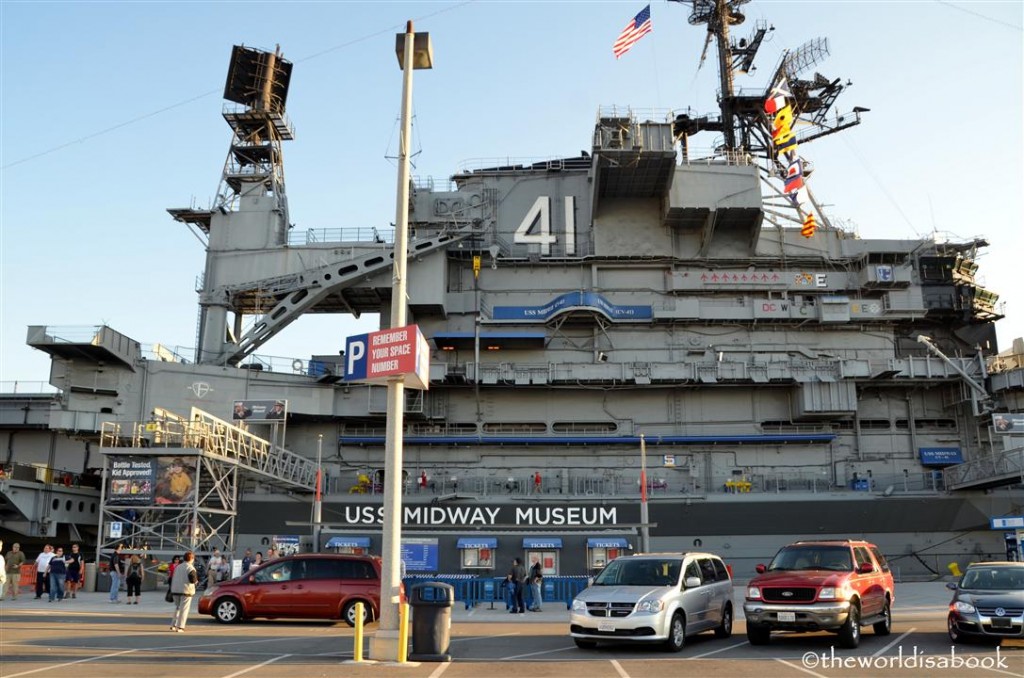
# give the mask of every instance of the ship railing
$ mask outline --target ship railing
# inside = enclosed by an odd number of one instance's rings
[[[85,473],[80,473],[61,467],[52,467],[45,464],[37,463],[24,464],[24,463],[11,462],[0,466],[0,479],[40,483],[46,485],[56,485],[66,487],[100,489],[102,476],[100,469],[91,469]]]
[[[56,394],[60,392],[60,389],[44,381],[28,381],[13,380],[9,381],[0,381],[0,393],[5,394],[23,394],[27,395],[40,394]]]
[[[638,122],[671,123],[675,116],[675,112],[671,109],[651,108],[636,108],[626,105],[602,105],[598,107],[597,118],[598,124],[607,120],[627,119],[634,123]]]
[[[325,244],[335,244],[343,242],[364,243],[374,243],[392,246],[394,241],[394,228],[352,227],[350,228],[324,228],[292,229],[288,235],[287,242],[289,246],[309,246]]]

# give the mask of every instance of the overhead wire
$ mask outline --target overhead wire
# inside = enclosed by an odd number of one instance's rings
[[[220,88],[204,92],[181,101],[82,136],[47,149],[0,166],[4,170],[48,155],[142,121],[179,108],[219,92]],[[325,49],[293,61],[293,63],[303,63],[382,35],[392,31],[404,29],[404,23],[383,28],[346,42]],[[445,8],[417,17],[413,22],[423,21],[472,3],[477,0],[465,0]]]

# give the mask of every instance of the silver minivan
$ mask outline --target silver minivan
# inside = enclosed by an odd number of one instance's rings
[[[570,634],[579,648],[594,648],[598,642],[661,642],[667,650],[677,652],[683,648],[687,636],[710,630],[719,638],[731,636],[733,620],[732,579],[720,557],[707,553],[681,553],[677,554],[642,554],[619,557],[609,563],[573,601],[570,618]]]

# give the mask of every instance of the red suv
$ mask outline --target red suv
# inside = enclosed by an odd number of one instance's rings
[[[364,603],[364,621],[376,619],[379,611],[380,578],[381,566],[378,557],[329,554],[307,554],[284,557],[272,560],[229,581],[208,588],[199,600],[198,613],[212,615],[220,622],[231,623],[254,617],[291,618],[343,619],[351,626],[355,625],[355,602]]]
[[[842,540],[830,541],[800,541],[782,548],[769,565],[757,564],[758,576],[749,582],[744,605],[748,640],[753,645],[768,644],[772,630],[799,631],[827,630],[838,633],[840,647],[855,648],[860,644],[860,626],[871,624],[876,635],[888,635],[891,631],[891,608],[894,598],[894,581],[886,560],[875,546],[864,541]]]

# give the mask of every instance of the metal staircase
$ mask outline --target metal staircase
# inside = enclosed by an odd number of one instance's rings
[[[150,421],[126,423],[106,422],[101,431],[100,451],[105,455],[105,480],[102,493],[98,557],[111,553],[117,544],[127,542],[131,548],[146,549],[150,554],[167,556],[189,550],[205,556],[217,547],[227,552],[234,550],[234,526],[237,515],[240,477],[251,476],[258,482],[297,492],[311,493],[315,490],[316,467],[314,462],[197,408],[192,408],[188,419],[157,407]],[[111,497],[111,459],[156,460],[156,469],[169,458],[185,464],[194,477],[187,498],[181,502],[161,503],[156,497],[148,505],[126,505],[122,497]]]

